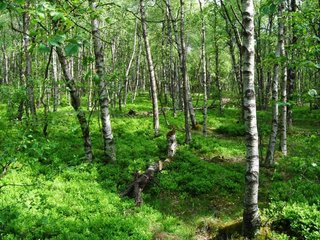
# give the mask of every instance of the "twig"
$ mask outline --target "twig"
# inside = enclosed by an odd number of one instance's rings
[[[245,28],[242,23],[238,17],[238,16],[235,12],[233,7],[232,6],[231,4],[231,9],[233,13],[233,14],[235,17],[238,23],[239,23],[243,30],[245,30]]]

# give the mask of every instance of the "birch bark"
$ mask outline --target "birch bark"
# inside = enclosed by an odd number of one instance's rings
[[[259,167],[259,152],[258,145],[259,145],[258,136],[256,110],[256,102],[254,80],[255,51],[254,28],[254,7],[253,0],[242,0],[242,7],[243,11],[242,15],[243,35],[243,45],[242,49],[243,53],[243,63],[242,67],[243,71],[244,106],[244,117],[246,129],[246,163],[245,188],[243,222],[244,235],[246,239],[252,239],[260,225],[260,216],[258,206]]]
[[[266,160],[266,165],[271,166],[274,164],[274,155],[276,143],[277,134],[278,130],[279,119],[278,100],[278,95],[279,73],[279,63],[277,62],[274,67],[274,74],[272,84],[272,99],[273,103],[272,112],[272,126],[267,153]],[[283,14],[284,8],[280,5],[279,4],[278,15],[278,42],[276,52],[276,57],[278,62],[280,60],[279,59],[282,54],[282,49],[284,46],[284,29]]]
[[[26,63],[25,67],[24,76],[27,89],[27,96],[28,106],[33,117],[36,117],[36,111],[34,95],[34,90],[32,81],[31,77],[32,65],[32,60],[29,48],[29,33],[30,17],[29,12],[30,4],[30,0],[27,0],[24,7],[23,18],[23,44],[25,63]]]
[[[157,88],[156,81],[153,62],[152,57],[148,34],[146,22],[145,11],[145,5],[144,0],[140,0],[140,8],[141,20],[143,35],[146,51],[148,67],[150,78],[151,93],[152,97],[153,113],[153,124],[155,136],[159,136],[159,114],[158,107]]]
[[[89,126],[84,111],[81,109],[80,104],[80,98],[79,98],[74,80],[71,75],[70,68],[68,62],[62,49],[63,48],[57,47],[56,49],[61,66],[69,93],[70,95],[71,100],[71,104],[74,109],[76,112],[77,116],[82,132],[83,139],[84,143],[84,146],[85,156],[88,161],[92,161],[93,159],[92,147],[91,142]]]
[[[93,18],[91,22],[92,32],[93,45],[95,58],[95,71],[99,78],[99,97],[100,111],[102,126],[102,133],[104,144],[104,151],[107,161],[116,161],[115,147],[113,139],[113,136],[110,116],[109,111],[109,104],[107,92],[107,86],[105,76],[104,52],[101,44],[100,35],[98,15],[96,14],[94,18]],[[97,4],[95,0],[90,0],[92,10],[95,12],[96,10]]]

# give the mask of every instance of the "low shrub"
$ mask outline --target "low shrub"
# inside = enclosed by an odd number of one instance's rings
[[[244,124],[236,123],[232,124],[227,124],[219,126],[216,130],[217,133],[226,135],[231,136],[244,136],[245,134],[246,133]]]
[[[267,215],[272,219],[272,229],[276,231],[284,233],[292,237],[295,237],[299,239],[313,239],[320,239],[320,208],[316,205],[309,205],[305,203],[294,203],[290,204],[283,202],[276,202],[271,204],[269,209],[267,211]]]

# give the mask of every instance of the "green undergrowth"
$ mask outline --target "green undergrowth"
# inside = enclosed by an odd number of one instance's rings
[[[117,162],[107,164],[103,156],[99,116],[97,111],[91,112],[90,125],[95,158],[92,164],[86,163],[83,157],[81,130],[78,125],[75,114],[70,106],[60,107],[58,112],[49,114],[49,138],[44,138],[41,134],[43,122],[41,108],[38,112],[38,122],[27,121],[17,122],[8,111],[6,105],[0,105],[0,164],[12,162],[7,174],[0,180],[0,239],[195,239],[204,235],[213,237],[220,226],[225,226],[241,218],[244,187],[245,157],[244,126],[239,120],[240,112],[235,109],[226,107],[222,116],[214,109],[208,112],[208,130],[207,137],[202,136],[201,129],[192,132],[193,141],[189,146],[184,144],[183,122],[183,113],[179,112],[175,119],[171,111],[166,110],[166,117],[170,125],[166,125],[164,115],[160,116],[161,128],[159,137],[153,137],[152,117],[145,115],[133,117],[127,114],[130,109],[139,112],[151,112],[151,105],[147,95],[141,95],[135,103],[128,103],[127,107],[122,109],[111,109],[112,123],[117,151]],[[260,175],[260,206],[262,215],[269,232],[264,234],[275,239],[316,239],[319,229],[318,220],[320,162],[318,120],[319,112],[308,112],[308,108],[295,110],[294,128],[290,130],[288,138],[289,156],[284,158],[277,150],[277,161],[275,167],[270,169],[262,167]],[[173,125],[176,129],[179,147],[173,162],[164,170],[156,176],[143,193],[144,205],[140,208],[135,207],[133,199],[119,197],[134,178],[134,173],[145,169],[150,163],[162,160],[166,157],[166,133]],[[259,129],[262,136],[262,151],[264,155],[270,129],[270,115],[266,112],[258,112]],[[201,126],[202,113],[198,110],[197,118]],[[310,124],[300,124],[308,118]]]

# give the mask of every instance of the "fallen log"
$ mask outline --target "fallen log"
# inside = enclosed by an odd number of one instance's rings
[[[171,162],[176,152],[177,147],[176,132],[174,128],[172,130],[167,133],[167,145],[168,143],[167,152],[167,157],[164,161],[160,161],[152,164],[146,169],[144,173],[140,174],[141,173],[136,173],[135,175],[135,179],[121,195],[122,197],[126,196],[130,197],[134,197],[137,206],[141,206],[143,202],[142,195],[142,193],[145,187],[150,183],[153,178],[155,174],[155,173],[160,172]]]

